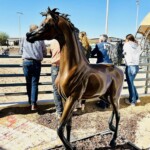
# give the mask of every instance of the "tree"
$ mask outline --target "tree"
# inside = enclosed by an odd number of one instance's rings
[[[9,38],[8,34],[7,34],[4,32],[0,32],[0,45],[6,45],[7,43],[7,39]]]

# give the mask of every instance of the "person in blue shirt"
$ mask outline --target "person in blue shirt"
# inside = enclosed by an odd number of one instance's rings
[[[96,45],[92,52],[91,53],[91,57],[92,57],[97,54],[97,62],[95,63],[112,63],[112,61],[109,56],[109,52],[111,47],[111,44],[107,42],[108,38],[109,37],[105,34],[104,34],[102,35],[101,35],[99,39],[99,43],[97,44]],[[97,104],[100,108],[104,109],[108,107],[109,107],[109,103],[107,99],[108,98],[102,97],[101,97],[99,102]]]
[[[99,43],[97,44],[96,45],[92,52],[91,51],[91,55],[92,57],[97,54],[97,62],[95,63],[112,63],[112,61],[109,57],[108,52],[111,46],[110,43],[107,42],[108,38],[108,36],[104,34],[102,35],[101,35],[99,39]]]

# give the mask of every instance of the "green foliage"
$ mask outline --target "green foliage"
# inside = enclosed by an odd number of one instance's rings
[[[7,43],[7,39],[9,38],[8,34],[7,34],[4,32],[0,32],[0,45],[6,45]]]

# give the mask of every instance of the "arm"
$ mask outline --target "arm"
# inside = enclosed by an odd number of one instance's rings
[[[23,47],[24,39],[22,39],[20,40],[19,49],[19,54],[22,55],[23,53]]]
[[[93,57],[96,53],[97,55],[98,48],[97,43],[96,45],[92,52],[91,53],[91,57]]]
[[[43,56],[46,56],[47,55],[47,51],[44,41],[42,41],[42,46]]]

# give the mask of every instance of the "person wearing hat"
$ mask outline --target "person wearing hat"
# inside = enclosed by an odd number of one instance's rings
[[[32,43],[29,42],[25,39],[27,38],[23,38],[20,43],[20,53],[22,54],[23,64],[23,70],[26,82],[26,86],[28,98],[28,101],[31,106],[31,110],[35,110],[37,109],[38,91],[38,86],[40,77],[41,67],[41,60],[42,62],[44,55],[45,57],[47,53],[46,48],[44,41],[36,41]],[[38,27],[37,25],[31,25],[30,28],[30,32],[31,32],[35,31]]]

